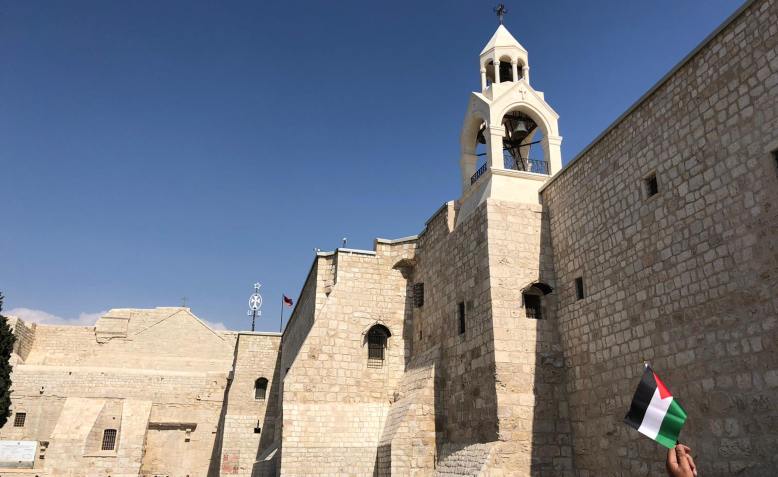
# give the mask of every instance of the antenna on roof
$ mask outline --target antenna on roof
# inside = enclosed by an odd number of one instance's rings
[[[347,239],[348,238],[344,237],[342,239],[342,248],[345,248],[347,243]]]
[[[184,308],[188,307],[187,306],[187,303],[188,297],[184,296],[181,299],[182,305],[180,305]]]

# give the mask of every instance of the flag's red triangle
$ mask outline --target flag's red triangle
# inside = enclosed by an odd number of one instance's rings
[[[657,387],[659,391],[660,397],[661,399],[665,399],[672,396],[671,394],[664,384],[660,379],[656,373],[653,373]]]

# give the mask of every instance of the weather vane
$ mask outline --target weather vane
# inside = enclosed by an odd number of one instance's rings
[[[250,296],[249,301],[249,308],[248,315],[252,317],[252,321],[251,332],[255,331],[255,322],[257,317],[261,315],[262,298],[258,291],[262,285],[258,282],[254,284],[254,293]]]
[[[494,11],[497,15],[500,23],[502,26],[504,17],[508,12],[508,11],[503,3],[499,3],[497,7],[494,8]]]

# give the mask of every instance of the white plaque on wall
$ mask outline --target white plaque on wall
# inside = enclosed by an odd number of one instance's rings
[[[0,467],[7,468],[33,468],[38,442],[36,441],[24,441],[0,440]]]

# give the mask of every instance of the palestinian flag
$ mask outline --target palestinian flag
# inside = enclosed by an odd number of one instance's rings
[[[646,364],[643,375],[633,399],[629,412],[625,417],[625,423],[664,446],[671,449],[677,444],[678,436],[687,417],[687,413],[674,398],[664,384],[648,364]]]

